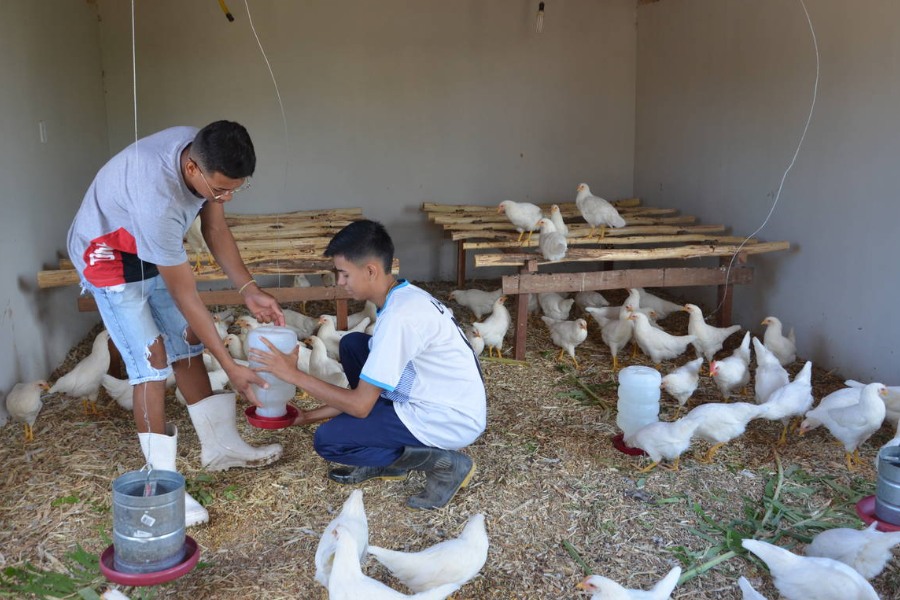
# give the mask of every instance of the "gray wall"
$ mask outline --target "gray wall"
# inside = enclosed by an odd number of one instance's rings
[[[806,0],[821,52],[821,76],[817,103],[807,137],[770,222],[757,237],[769,240],[789,240],[794,251],[750,259],[757,268],[755,284],[736,291],[735,320],[760,332],[759,321],[772,313],[797,330],[799,352],[822,366],[856,378],[898,383],[897,314],[900,205],[897,197],[900,148],[900,35],[900,4],[892,0]],[[815,75],[815,56],[806,18],[798,1],[778,0],[665,0],[638,8],[638,29],[635,193],[650,203],[678,207],[708,223],[732,224],[735,234],[749,235],[764,221],[784,172],[798,144],[809,109]]]
[[[3,213],[0,219],[0,358],[0,399],[18,382],[46,377],[62,360],[69,349],[99,318],[95,315],[79,315],[75,310],[76,288],[36,290],[36,273],[46,266],[56,266],[59,252],[65,249],[66,230],[86,188],[107,154],[106,118],[101,81],[99,36],[96,7],[82,1],[62,1],[4,0],[0,27],[0,192]],[[47,143],[40,142],[38,122],[46,123]]]
[[[141,135],[175,124],[198,124],[225,117],[244,123],[255,140],[260,163],[251,189],[228,206],[228,211],[254,213],[328,207],[362,206],[366,215],[384,222],[396,239],[403,275],[416,279],[449,278],[454,271],[454,246],[440,241],[439,230],[428,224],[420,210],[422,201],[493,204],[505,199],[540,201],[573,200],[577,183],[589,180],[597,192],[615,197],[631,194],[633,173],[635,58],[635,0],[570,0],[548,3],[543,35],[533,31],[537,2],[526,0],[386,0],[251,1],[252,19],[276,77],[286,113],[287,137],[271,79],[249,25],[244,2],[229,3],[237,21],[229,23],[213,1],[158,0],[137,3],[138,124]],[[133,140],[130,20],[129,2],[101,0],[104,69],[107,76],[110,146],[115,151]]]

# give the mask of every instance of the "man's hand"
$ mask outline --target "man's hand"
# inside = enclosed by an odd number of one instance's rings
[[[255,367],[253,371],[269,373],[285,382],[292,383],[298,370],[296,366],[300,347],[296,346],[291,353],[282,353],[265,337],[261,335],[260,339],[271,352],[267,352],[253,348],[250,349],[248,358],[255,363],[259,363],[261,366]]]
[[[276,299],[253,284],[251,289],[244,293],[244,301],[246,306],[252,315],[261,323],[272,323],[279,326],[284,326],[285,322],[283,313]]]
[[[268,384],[258,375],[254,371],[248,367],[233,363],[233,366],[226,368],[229,380],[234,389],[255,406],[261,407],[262,403],[257,399],[252,387],[253,383],[262,388],[267,388]]]

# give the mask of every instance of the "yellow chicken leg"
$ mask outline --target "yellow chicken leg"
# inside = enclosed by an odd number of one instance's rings
[[[708,463],[712,463],[714,455],[726,444],[724,442],[713,445],[708,451],[704,457],[703,462]]]
[[[32,426],[25,422],[24,427],[24,440],[27,444],[27,442],[32,442],[34,439],[33,429]]]
[[[659,465],[659,461],[653,461],[649,466],[642,469],[638,469],[637,472],[640,473],[647,473],[651,471]]]

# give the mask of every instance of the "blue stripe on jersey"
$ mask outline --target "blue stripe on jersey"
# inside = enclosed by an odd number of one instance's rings
[[[404,369],[399,382],[395,389],[382,394],[382,396],[394,402],[401,403],[409,402],[411,392],[413,385],[417,378],[417,372],[412,361],[409,361]]]
[[[388,392],[392,392],[396,387],[377,381],[363,374],[360,374],[360,379],[374,386],[385,390]]]

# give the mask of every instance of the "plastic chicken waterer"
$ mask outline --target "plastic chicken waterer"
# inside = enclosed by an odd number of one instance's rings
[[[263,406],[256,407],[255,416],[266,418],[276,418],[283,417],[288,411],[287,404],[295,395],[296,387],[292,384],[285,382],[269,373],[258,373],[263,380],[268,384],[268,388],[262,388],[254,384],[253,389],[257,398]],[[270,342],[280,351],[284,353],[289,353],[293,351],[298,342],[296,333],[291,328],[276,326],[260,326],[248,332],[247,341],[249,349],[256,349],[270,353],[269,349],[261,339],[265,338]],[[251,360],[250,364],[251,368],[262,366],[261,364]]]
[[[630,366],[623,369],[619,372],[617,412],[616,422],[626,440],[634,433],[646,425],[658,421],[660,407],[661,385],[662,375],[654,368],[643,366]]]

